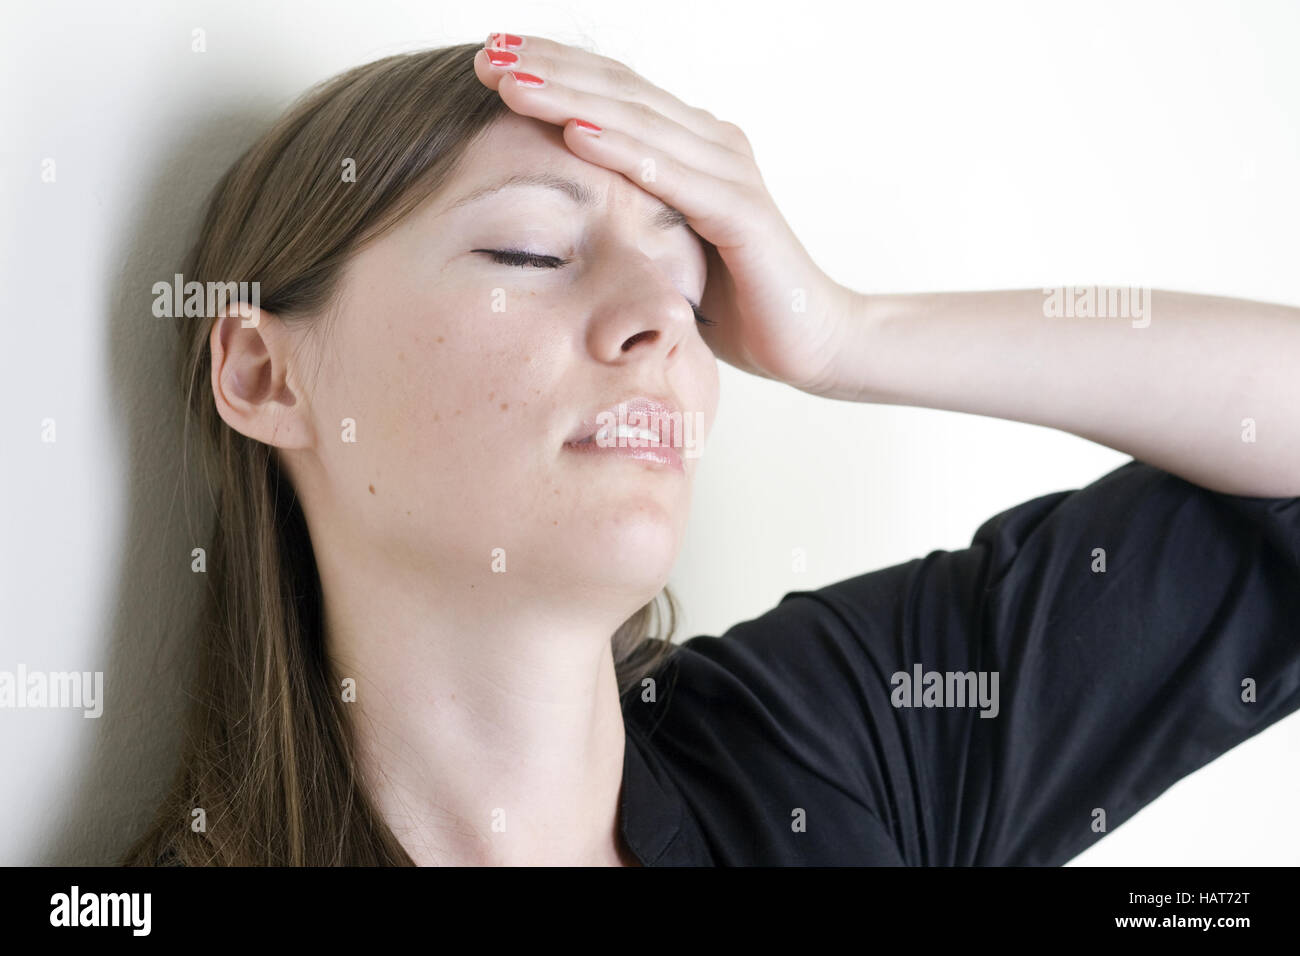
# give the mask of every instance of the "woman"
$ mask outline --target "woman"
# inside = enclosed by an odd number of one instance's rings
[[[138,864],[466,864],[1061,863],[1078,853],[1184,775],[1299,707],[1300,444],[1295,416],[1300,317],[1295,308],[1157,292],[1141,319],[1053,314],[1042,291],[869,297],[834,283],[811,261],[767,195],[742,131],[678,101],[611,60],[534,36],[492,35],[488,42],[384,58],[316,88],[240,159],[217,186],[183,276],[198,283],[257,281],[258,299],[220,314],[182,320],[182,382],[215,493],[208,599],[186,751],[173,790],[126,860]],[[697,461],[718,401],[717,359],[822,397],[952,409],[1062,428],[1135,457],[1086,489],[1041,497],[988,520],[971,545],[785,598],[763,617],[674,647],[667,579],[682,538]]]

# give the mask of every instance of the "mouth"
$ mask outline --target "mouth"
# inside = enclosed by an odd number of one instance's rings
[[[669,445],[661,445],[642,440],[632,439],[625,441],[621,439],[616,443],[607,444],[602,441],[588,440],[566,443],[563,447],[585,458],[596,460],[608,460],[621,459],[661,466],[684,473],[684,465],[680,454],[677,449]]]
[[[620,443],[625,440],[647,441],[668,446],[675,430],[680,429],[681,415],[675,404],[668,400],[647,396],[636,396],[597,411],[580,421],[564,441],[565,445],[608,442]]]
[[[569,446],[598,445],[604,446],[626,442],[634,442],[642,446],[661,446],[662,444],[659,431],[640,426],[618,425],[611,426],[606,425],[599,428],[594,432],[579,440],[565,442]]]
[[[638,395],[583,419],[564,442],[564,448],[594,458],[621,458],[666,466],[684,473],[681,455],[671,442],[675,421],[680,423],[680,415],[669,401]]]

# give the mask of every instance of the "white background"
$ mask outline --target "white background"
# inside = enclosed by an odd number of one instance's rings
[[[393,52],[483,39],[492,30],[545,35],[620,59],[662,87],[745,128],[774,197],[810,252],[835,279],[865,292],[1129,284],[1300,304],[1300,57],[1300,5],[1292,3],[710,3],[657,0],[653,3],[223,3],[5,3],[0,26],[3,124],[0,157],[4,331],[0,385],[4,455],[0,475],[0,669],[105,670],[107,706],[99,721],[68,711],[0,711],[0,864],[110,863],[146,822],[171,768],[195,577],[189,570],[190,535],[178,500],[170,322],[150,316],[151,290],[191,240],[200,202],[220,173],[299,92],[318,79]],[[724,367],[721,412],[699,479],[689,536],[672,582],[688,613],[678,636],[715,632],[769,609],[786,591],[812,588],[943,548],[960,549],[988,516],[1040,494],[1084,486],[1128,457],[1051,429],[950,413],[819,400]],[[1190,776],[1074,861],[1080,864],[1300,864],[1300,715],[1293,715]],[[57,419],[57,444],[40,442],[40,422]],[[808,552],[807,572],[790,572],[793,547]],[[57,160],[57,183],[39,181],[43,159]],[[190,52],[193,28],[206,29],[207,53]]]

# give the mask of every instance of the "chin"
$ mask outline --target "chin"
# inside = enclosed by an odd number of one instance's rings
[[[589,529],[586,534],[575,533],[567,536],[559,545],[563,563],[575,577],[589,582],[596,587],[631,593],[645,593],[647,602],[666,584],[680,547],[681,537],[679,529],[648,512],[634,511],[616,516]]]

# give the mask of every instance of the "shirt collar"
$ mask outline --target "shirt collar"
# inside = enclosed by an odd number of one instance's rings
[[[708,865],[710,861],[699,832],[679,790],[668,775],[662,762],[638,729],[625,720],[625,743],[623,781],[620,806],[621,831],[627,845],[644,866],[685,865]]]

